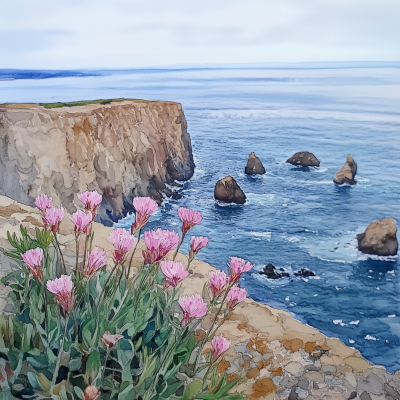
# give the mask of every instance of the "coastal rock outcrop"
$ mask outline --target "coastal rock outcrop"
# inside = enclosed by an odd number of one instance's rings
[[[263,165],[260,160],[255,154],[253,151],[249,156],[247,164],[245,168],[245,173],[249,175],[261,174],[265,174],[267,172],[266,171]]]
[[[278,268],[280,272],[276,272],[277,269],[273,264],[269,263],[268,265],[264,266],[263,270],[259,271],[259,274],[264,275],[269,279],[278,279],[283,277],[287,277],[291,276],[282,268]]]
[[[381,256],[393,256],[397,254],[398,248],[398,243],[396,235],[397,229],[396,220],[392,218],[385,218],[385,219],[371,222],[365,231],[365,232],[357,235],[358,244],[358,248],[362,253]]]
[[[357,172],[357,165],[351,155],[347,155],[347,160],[344,166],[336,173],[334,177],[333,182],[340,185],[343,184],[355,185],[357,183],[354,179],[355,176]]]
[[[32,205],[37,194],[46,194],[52,197],[56,204],[62,205],[70,212],[74,212],[79,201],[75,193],[87,190],[96,190],[103,195],[103,202],[99,209],[97,220],[109,226],[133,210],[132,199],[136,196],[149,196],[161,203],[164,195],[177,198],[180,194],[168,188],[166,184],[190,179],[194,171],[191,142],[181,104],[173,102],[135,100],[48,109],[36,104],[14,104],[0,105],[0,193],[27,205]]]
[[[292,164],[293,165],[305,167],[315,166],[319,166],[320,162],[315,155],[309,152],[297,152],[290,158],[285,162]]]
[[[246,196],[233,177],[227,176],[217,182],[215,187],[214,194],[215,199],[225,203],[229,203],[244,204],[246,200]]]

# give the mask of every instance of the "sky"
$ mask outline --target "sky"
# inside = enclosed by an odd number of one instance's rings
[[[35,69],[82,69],[125,68],[244,63],[339,61],[400,61],[400,0],[167,0],[9,0],[2,2],[0,9],[0,68]]]

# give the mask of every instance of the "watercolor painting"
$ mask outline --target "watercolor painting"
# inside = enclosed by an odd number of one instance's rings
[[[400,400],[400,269],[397,225],[400,220],[400,2],[393,0],[328,0],[170,1],[18,0],[2,3],[0,58],[0,399],[109,400]]]

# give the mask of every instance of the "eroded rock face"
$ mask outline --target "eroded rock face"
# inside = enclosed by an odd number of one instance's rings
[[[345,164],[335,175],[333,181],[337,184],[345,184],[354,185],[357,183],[354,179],[355,176],[357,172],[357,165],[351,155],[347,155],[347,160]]]
[[[374,221],[369,225],[364,233],[357,235],[358,244],[358,248],[362,253],[384,256],[393,256],[397,254],[398,248],[398,243],[396,235],[397,229],[396,220],[392,218],[387,218],[379,221]]]
[[[187,131],[187,125],[181,104],[172,102],[123,101],[108,104],[46,109],[38,105],[0,105],[0,193],[27,205],[32,205],[37,194],[47,194],[70,212],[74,212],[79,201],[75,193],[87,190],[96,190],[104,196],[98,215],[98,220],[108,225],[126,215],[127,211],[132,211],[132,199],[136,196],[149,196],[161,203],[163,194],[176,197],[180,195],[167,188],[164,183],[188,180],[193,175],[194,167],[190,137]]]
[[[216,183],[215,189],[214,193],[215,199],[223,202],[228,203],[244,204],[246,200],[246,196],[235,180],[231,176],[227,176]]]
[[[315,155],[309,152],[299,152],[294,154],[294,155],[285,162],[292,164],[293,165],[305,167],[315,166],[319,166],[320,165],[320,161],[315,157]]]
[[[266,171],[263,165],[260,160],[255,154],[253,151],[249,156],[247,164],[245,168],[245,173],[249,175],[261,174],[265,174],[267,172]]]

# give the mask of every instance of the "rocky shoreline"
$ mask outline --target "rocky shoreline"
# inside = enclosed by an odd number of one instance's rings
[[[325,399],[400,400],[400,370],[393,374],[388,373],[384,367],[371,364],[360,355],[359,351],[342,343],[339,339],[327,337],[316,329],[295,319],[287,312],[248,299],[235,310],[219,331],[231,341],[232,345],[219,365],[220,371],[227,371],[231,380],[241,375],[246,377],[236,390],[247,395],[250,400],[264,399],[269,400],[277,399],[286,400],[306,399],[310,400]],[[0,246],[6,246],[6,231],[18,232],[18,226],[21,222],[30,231],[41,225],[40,216],[36,209],[18,203],[4,196],[0,196]],[[184,280],[184,294],[200,292],[208,278],[208,273],[215,269],[210,265],[200,261],[193,261],[190,267],[190,276]],[[65,217],[61,227],[61,244],[65,248],[66,262],[73,262],[73,253],[74,237],[72,233],[73,223]],[[111,229],[97,223],[96,230],[95,245],[111,250],[111,245],[107,239]],[[7,287],[0,285],[0,309],[6,313]],[[9,261],[1,254],[1,275],[6,274],[10,269]],[[140,265],[141,255],[138,251],[135,256],[135,266]],[[196,332],[197,339],[202,340],[203,331],[200,327]],[[205,329],[211,321],[206,319],[202,322]],[[186,255],[179,254],[178,258],[187,262]]]

